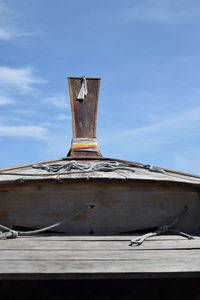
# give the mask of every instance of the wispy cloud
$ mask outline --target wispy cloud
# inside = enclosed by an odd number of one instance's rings
[[[134,20],[139,21],[143,21],[159,23],[167,23],[167,24],[176,22],[185,22],[193,20],[196,18],[199,18],[200,3],[193,1],[188,6],[188,1],[182,0],[175,1],[171,0],[159,1],[161,0],[143,0],[133,3],[132,7],[126,10],[123,14],[124,20],[128,21],[132,21]]]
[[[71,115],[63,114],[57,114],[55,117],[56,120],[60,121],[71,120]]]
[[[69,108],[69,105],[67,104],[67,100],[65,95],[63,94],[56,94],[58,95],[53,95],[45,98],[43,101],[45,103],[47,103],[55,106],[59,108]]]
[[[178,113],[170,115],[163,115],[162,118],[164,120],[150,125],[137,128],[129,129],[121,132],[113,133],[109,136],[102,139],[103,144],[113,143],[118,143],[118,148],[123,146],[132,151],[137,148],[137,152],[140,148],[140,150],[149,148],[172,143],[178,143],[180,140],[189,138],[193,135],[199,134],[200,130],[200,106],[198,106],[187,110],[181,111]]]
[[[47,139],[47,134],[46,136],[47,131],[46,128],[39,126],[4,126],[0,125],[0,137],[4,136],[9,137],[29,137],[35,139],[39,139],[39,140],[43,139]]]
[[[1,89],[6,89],[9,87],[13,88],[18,90],[18,92],[25,93],[32,91],[34,86],[38,84],[46,82],[42,79],[35,76],[33,68],[28,66],[23,68],[13,68],[5,66],[0,66],[0,85]]]
[[[126,159],[146,163],[148,163],[172,169],[181,170],[192,173],[199,173],[199,152],[200,150],[198,140],[200,133],[200,105],[187,110],[183,110],[176,113],[172,113],[169,115],[162,114],[162,119],[149,125],[134,128],[134,127],[124,130],[116,132],[109,132],[107,129],[106,132],[100,132],[100,148],[105,157],[121,157],[123,152],[123,158]]]
[[[18,108],[20,109],[15,109],[11,111],[13,113],[19,115],[30,115],[28,116],[33,115],[38,115],[38,111],[32,109],[28,109]]]
[[[5,1],[6,0],[0,0],[0,12],[4,14],[7,13],[12,13],[12,12],[11,8],[8,7]]]
[[[200,160],[198,148],[196,152],[194,148],[189,148],[187,152],[185,151],[180,152],[182,153],[175,153],[174,157],[172,158],[173,162],[173,166],[174,165],[176,169],[183,169],[187,172],[191,172],[192,169],[194,173],[199,175],[200,171]]]
[[[0,106],[12,104],[16,101],[12,98],[7,96],[6,96],[0,95]]]
[[[22,23],[20,26],[20,21],[18,17],[18,12],[13,10],[9,7],[5,1],[0,0],[0,41],[11,41],[16,39],[34,35],[42,32],[39,30],[35,31],[28,29],[24,29]]]
[[[1,27],[0,28],[0,40],[8,40],[12,39],[13,35],[12,32],[5,28]]]
[[[32,35],[33,35],[33,33],[26,31],[19,30],[3,27],[5,26],[0,25],[0,40],[5,41],[9,41],[17,38],[26,37]]]

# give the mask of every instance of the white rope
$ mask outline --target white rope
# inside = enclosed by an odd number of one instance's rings
[[[64,224],[69,221],[68,220],[67,218],[66,220],[59,222],[44,228],[38,229],[31,231],[17,231],[0,224],[0,229],[3,230],[4,230],[4,232],[0,231],[0,240],[3,239],[10,239],[17,238],[20,236],[31,236],[36,234],[45,232],[59,226]],[[93,209],[96,206],[92,205],[87,205],[87,206],[80,210],[76,213],[71,216],[71,218],[75,218],[75,217],[79,216],[89,210]]]
[[[137,238],[131,240],[129,246],[135,245],[138,246],[142,244],[146,239],[159,235],[164,234],[168,232],[174,234],[180,235],[188,239],[194,239],[194,236],[188,234],[180,231],[178,230],[172,230],[171,228],[177,224],[180,220],[186,213],[188,211],[188,207],[184,207],[183,211],[181,211],[174,221],[167,225],[162,225],[158,227],[156,231],[147,233]]]
[[[151,172],[165,173],[165,171],[161,168],[150,165],[145,165],[137,163],[121,162],[113,161],[103,162],[99,162],[95,161],[87,163],[78,163],[78,162],[74,160],[59,164],[40,164],[32,165],[32,168],[39,169],[47,171],[47,173],[29,173],[7,172],[9,171],[0,172],[0,175],[29,176],[48,176],[55,175],[53,174],[57,173],[60,175],[79,173],[98,172],[110,172],[118,170],[125,170],[133,172],[135,172],[135,168],[139,168],[147,170]]]
[[[107,162],[95,162],[83,163],[79,163],[75,161],[71,161],[63,164],[53,164],[47,165],[43,164],[33,165],[32,168],[41,169],[45,170],[49,172],[55,172],[59,173],[60,169],[66,171],[64,172],[69,174],[76,173],[83,173],[100,171],[103,172],[108,172],[120,169],[123,170],[128,170],[134,172],[136,171],[132,168],[132,163],[123,163],[115,161]]]

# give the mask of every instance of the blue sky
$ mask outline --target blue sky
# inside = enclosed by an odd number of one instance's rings
[[[0,167],[52,159],[65,156],[70,146],[71,138],[71,117],[66,76],[89,76],[102,78],[100,95],[97,134],[102,154],[106,157],[112,157],[150,164],[193,173],[200,174],[200,27],[200,1],[175,0],[76,0],[36,0],[32,1],[22,0],[0,1],[0,147]]]

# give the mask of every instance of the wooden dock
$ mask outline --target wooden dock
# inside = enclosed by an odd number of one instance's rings
[[[25,237],[16,239],[6,240],[0,240],[0,280],[10,280],[71,279],[131,279],[154,278],[189,278],[200,277],[200,237],[197,237],[193,240],[188,240],[179,236],[164,235],[152,238],[146,241],[140,246],[129,246],[129,242],[133,235],[129,236],[125,235],[115,236],[62,236],[64,235],[50,236]]]

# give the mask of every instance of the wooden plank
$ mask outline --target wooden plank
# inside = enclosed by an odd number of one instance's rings
[[[96,125],[97,109],[98,99],[100,84],[100,78],[87,78],[88,94],[83,101],[77,101],[77,96],[80,90],[82,83],[83,78],[68,78],[69,87],[72,113],[73,129],[73,138],[96,138]]]
[[[67,279],[90,278],[146,278],[193,277],[200,277],[200,237],[193,240],[187,240],[177,236],[165,236],[163,235],[147,241],[139,247],[128,247],[128,241],[130,236],[105,236],[82,236],[26,237],[13,240],[0,240],[0,279]]]
[[[131,172],[127,170],[120,170],[116,173],[122,177],[116,177],[113,171],[111,176],[109,172],[105,172],[85,173],[83,174],[79,173],[72,177],[68,174],[62,175],[62,180],[75,179],[79,179],[79,178],[87,180],[90,177],[97,180],[106,178],[113,179],[133,180],[162,181],[177,182],[182,183],[190,183],[199,184],[200,182],[199,176],[194,176],[178,172],[172,171],[167,170],[163,173],[149,171],[149,170],[142,167],[142,163],[137,165],[141,165],[141,168],[137,167],[133,168],[134,172]],[[9,183],[13,183],[17,180],[23,180],[24,182],[28,182],[31,180],[36,181],[43,181],[54,180],[60,176],[60,172],[56,173],[51,176],[43,170],[35,169],[32,168],[33,163],[28,165],[8,168],[4,169],[0,169],[0,184],[4,184],[7,180]],[[69,160],[69,158],[62,159],[43,162],[38,162],[38,164],[43,163],[43,164],[52,163],[58,163],[63,164],[65,160]],[[118,161],[122,162],[124,161],[113,159],[98,159],[103,162],[114,161]],[[89,161],[85,159],[81,161],[79,157],[78,161],[80,160],[81,162],[86,163]],[[27,174],[27,176],[22,176],[16,174],[23,174]],[[2,175],[1,172],[4,172],[8,175]],[[9,175],[10,172],[15,174],[17,175]],[[30,175],[33,174],[33,176]]]
[[[64,161],[71,160],[71,158],[69,157],[63,157],[65,158],[60,158],[46,161],[34,162],[27,164],[15,166],[13,166],[5,168],[0,168],[0,172],[15,170],[20,169],[25,169],[32,168],[30,167],[34,164],[51,164],[55,163],[59,164],[60,163],[64,163]],[[198,175],[187,173],[175,170],[168,169],[166,168],[162,168],[166,173],[170,173],[168,175],[172,174],[176,176],[176,175],[181,176],[184,178],[189,178],[191,181],[196,178],[200,183],[200,176]],[[127,161],[123,160],[114,158],[106,158],[98,157],[98,160],[103,161],[116,161],[120,162],[137,164],[139,166],[143,167],[143,165],[144,164],[135,162]],[[76,158],[76,160],[81,161],[91,161],[91,158],[88,159],[84,158]],[[136,170],[139,170],[139,168],[136,168]],[[96,160],[94,157],[93,160]]]
[[[17,180],[22,181],[25,183],[34,182],[45,182],[52,181],[56,179],[59,183],[59,178],[62,178],[63,181],[74,180],[87,180],[90,178],[94,180],[98,181],[102,180],[106,178],[109,180],[118,180],[120,179],[124,181],[140,180],[142,182],[161,182],[181,184],[190,184],[198,187],[200,183],[199,178],[176,175],[172,173],[163,173],[149,172],[148,170],[136,168],[133,168],[134,172],[122,170],[118,170],[115,172],[97,172],[83,173],[69,174],[62,172],[57,173],[53,174],[49,174],[42,170],[35,169],[30,168],[24,169],[23,168],[15,171],[0,171],[0,184],[4,186],[7,182],[13,185]],[[121,175],[116,177],[116,174]]]
[[[42,170],[31,168],[24,170],[19,170],[10,172],[6,172],[3,174],[0,173],[0,184],[2,185],[8,183],[26,183],[33,182],[37,183],[46,182],[46,183],[54,181],[58,183],[60,182],[73,181],[88,181],[89,179],[93,179],[98,180],[96,179],[105,180],[103,179],[112,180],[124,180],[127,178],[124,175],[114,171],[110,172],[96,172],[80,173],[68,174],[64,172],[54,173],[49,173]]]
[[[5,260],[11,262],[16,260],[27,261],[25,260],[44,261],[52,261],[54,260],[61,261],[59,260],[66,261],[119,261],[119,264],[124,261],[128,260],[132,263],[133,261],[137,264],[138,261],[143,261],[154,260],[152,261],[167,260],[169,264],[177,261],[177,260],[185,264],[186,260],[190,260],[194,263],[199,265],[199,272],[200,270],[200,261],[199,264],[195,261],[199,261],[200,253],[200,249],[196,250],[192,249],[188,250],[151,250],[141,251],[143,250],[123,251],[99,250],[93,251],[61,250],[57,251],[51,250],[26,250],[23,249],[19,250],[0,250],[0,263]]]
[[[78,274],[82,273],[83,278],[85,274],[110,274],[111,276],[115,273],[127,276],[127,273],[131,274],[133,278],[136,277],[151,277],[156,273],[158,277],[162,277],[162,274],[167,274],[169,278],[170,273],[175,273],[177,278],[179,273],[187,273],[189,278],[191,276],[190,273],[196,273],[200,274],[200,260],[195,260],[191,257],[188,257],[187,260],[182,260],[178,259],[171,261],[166,260],[166,258],[157,260],[150,259],[144,260],[145,259],[129,261],[131,260],[116,261],[112,260],[100,261],[95,261],[91,260],[87,261],[71,261],[59,260],[41,261],[29,260],[25,261],[17,260],[19,261],[13,260],[14,261],[5,260],[1,261],[0,268],[0,279],[2,279],[5,274],[15,274],[15,279],[18,274],[35,274],[68,274]]]
[[[89,139],[96,138],[96,123],[97,113],[98,99],[100,84],[100,78],[86,78],[87,84],[87,88],[88,92],[84,100],[77,100],[77,97],[80,90],[82,84],[83,78],[78,77],[74,78],[70,77],[72,78],[68,78],[69,89],[70,93],[70,99],[72,114],[72,124],[73,138],[87,138]],[[94,152],[86,151],[76,151],[72,148],[67,156],[76,157],[97,157],[102,156],[98,150]]]
[[[61,221],[68,220],[64,225],[57,229],[57,231],[74,234],[88,234],[92,232],[98,234],[116,234],[156,227],[163,224],[169,224],[176,218],[185,206],[189,207],[187,214],[179,222],[177,228],[183,231],[196,233],[200,232],[200,225],[195,221],[199,219],[200,206],[199,195],[197,191],[188,189],[173,187],[169,188],[157,187],[153,189],[132,184],[94,183],[74,183],[44,186],[39,184],[34,186],[28,186],[21,189],[17,188],[4,189],[0,190],[0,223],[6,226],[21,226],[35,228],[41,228]],[[73,215],[89,205],[95,205],[93,209],[80,218],[72,219]]]
[[[179,182],[183,182],[187,183],[188,182],[192,182],[198,184],[200,184],[200,180],[199,177],[191,177],[179,174],[177,174],[174,172],[166,172],[162,173],[150,171],[148,169],[142,168],[134,168],[135,172],[132,172],[128,170],[120,170],[120,173],[123,175],[128,179],[139,179],[143,180],[148,179],[146,180],[164,181]]]
[[[68,235],[58,234],[49,233],[41,235],[24,236],[20,236],[20,240],[33,240],[37,241],[44,240],[60,241],[58,240],[71,241],[128,241],[134,238],[136,238],[142,235],[142,234],[116,235],[93,235],[95,234],[87,235]],[[166,241],[178,241],[182,240],[184,241],[188,241],[187,239],[179,235],[176,235],[165,234],[161,235],[155,236],[146,240],[145,243],[153,241],[153,242]],[[190,241],[199,241],[200,244],[200,236],[195,236],[195,239]]]
[[[163,240],[159,241],[151,240],[146,241],[140,246],[129,246],[129,240],[106,241],[100,240],[89,241],[85,240],[82,241],[78,240],[52,240],[48,239],[44,240],[28,239],[19,239],[13,240],[0,240],[0,252],[3,250],[52,250],[59,251],[63,250],[76,251],[91,251],[102,250],[117,251],[121,250],[126,251],[140,251],[145,250],[174,249],[200,249],[200,241],[195,239],[193,240],[173,240],[167,241]]]

